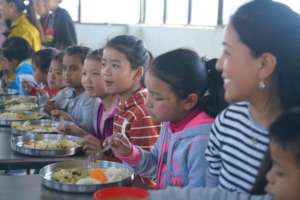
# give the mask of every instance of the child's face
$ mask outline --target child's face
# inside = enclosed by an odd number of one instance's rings
[[[249,101],[256,96],[258,90],[259,92],[259,71],[260,65],[259,58],[254,58],[251,53],[251,50],[244,44],[240,40],[238,35],[233,27],[229,25],[226,30],[224,40],[224,51],[217,64],[218,70],[222,71],[222,76],[224,80],[225,98],[226,102]]]
[[[79,56],[73,55],[64,55],[63,60],[63,78],[65,86],[67,86],[75,88],[79,88],[82,86],[81,83],[81,70],[82,66],[81,61]]]
[[[93,59],[85,59],[84,65],[82,71],[81,81],[83,86],[85,90],[89,96],[100,97],[102,97],[106,95],[103,78],[101,73],[102,67],[101,63]]]
[[[267,176],[268,184],[266,188],[267,192],[272,195],[275,200],[298,200],[300,195],[300,163],[296,159],[296,153],[294,153],[292,149],[284,149],[278,145],[273,141],[271,144],[271,155],[273,163],[272,169],[268,172]]]
[[[47,74],[40,70],[40,68],[36,67],[37,66],[33,63],[34,78],[37,83],[46,83],[47,78]]]
[[[167,83],[159,79],[154,75],[150,72],[147,72],[145,76],[145,84],[147,88],[149,93],[146,101],[146,105],[149,113],[155,120],[159,122],[164,121],[168,121],[177,122],[183,117],[183,113],[186,113],[185,106],[185,101],[178,98],[174,92],[172,91]]]
[[[52,60],[50,64],[50,65],[47,77],[47,83],[49,87],[49,88],[54,89],[61,89],[63,86],[63,75],[61,63],[55,60]]]
[[[103,71],[104,83],[106,89],[109,94],[118,94],[122,96],[126,96],[134,87],[140,80],[139,72],[140,69],[133,70],[126,56],[122,53],[112,48],[105,48],[103,53],[102,62]]]

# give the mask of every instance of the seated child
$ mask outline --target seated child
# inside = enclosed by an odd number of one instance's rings
[[[226,106],[223,95],[219,95],[219,91],[223,92],[225,90],[217,90],[214,88],[223,88],[223,83],[220,73],[213,73],[217,72],[214,65],[206,67],[197,54],[193,51],[186,49],[177,49],[158,56],[154,61],[152,65],[146,73],[145,80],[145,84],[149,92],[146,103],[149,113],[155,120],[163,123],[158,141],[149,152],[143,150],[139,147],[131,144],[125,135],[116,133],[105,141],[104,145],[112,145],[113,153],[120,159],[132,166],[137,174],[155,179],[159,188],[165,188],[169,186],[204,186],[207,169],[207,163],[204,157],[204,153],[208,139],[208,135],[210,128],[215,116]],[[221,81],[209,81],[209,79],[216,80],[216,76]]]
[[[183,199],[190,200],[194,199],[217,200],[271,200],[269,199],[278,200],[299,200],[300,194],[300,123],[299,125],[300,117],[300,108],[294,108],[284,113],[275,120],[269,128],[271,141],[270,146],[271,155],[273,166],[266,176],[268,183],[266,187],[266,192],[270,195],[258,196],[252,196],[248,194],[245,194],[218,189],[204,188],[187,188],[183,189],[177,188],[171,188],[167,190],[153,191],[149,191],[150,199],[162,200],[169,199]]]
[[[55,54],[59,53],[56,49],[52,48],[47,48],[38,51],[33,54],[32,59],[33,69],[34,73],[35,85],[25,80],[23,81],[23,85],[29,95],[35,96],[42,95],[47,95],[50,97],[55,96],[53,95],[54,91],[51,91],[50,95],[48,92],[50,89],[47,83],[47,78],[50,65],[51,61]],[[56,94],[58,91],[57,89]]]
[[[25,80],[32,83],[35,83],[33,75],[33,71],[32,66],[31,59],[30,59],[33,52],[33,50],[30,46],[25,39],[18,37],[10,37],[4,42],[2,47],[3,49],[3,55],[7,60],[7,61],[4,67],[7,71],[14,72],[12,80],[8,84],[8,88],[17,90],[19,95],[27,95],[27,93],[24,89],[22,83],[23,80]]]
[[[93,128],[93,121],[90,115],[93,111],[98,101],[96,98],[90,97],[85,93],[81,83],[81,78],[82,66],[85,58],[89,51],[89,48],[80,46],[72,46],[67,49],[63,57],[63,75],[64,85],[67,87],[58,92],[59,93],[48,102],[44,108],[45,111],[51,113],[54,117],[58,117],[63,116],[64,119],[73,121],[73,122],[89,132],[92,132]]]
[[[58,91],[62,89],[64,87],[63,80],[63,75],[62,77],[63,69],[63,57],[64,53],[63,52],[59,52],[61,53],[58,53],[52,57],[47,75],[47,85],[45,89],[50,97],[53,97],[57,95]]]
[[[87,95],[93,97],[101,97],[100,104],[95,105],[93,112],[91,115],[94,121],[93,132],[90,133],[85,130],[74,124],[65,124],[65,126],[60,128],[62,131],[69,132],[84,136],[84,149],[89,155],[97,152],[101,146],[104,139],[112,134],[113,124],[113,120],[116,109],[118,103],[118,99],[116,95],[108,95],[104,87],[104,83],[101,71],[102,69],[101,59],[103,49],[98,49],[100,50],[95,50],[88,54],[84,62],[82,73],[81,81]]]

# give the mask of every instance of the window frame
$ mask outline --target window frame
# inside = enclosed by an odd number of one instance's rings
[[[82,3],[82,0],[77,0],[78,2],[78,20],[73,23],[80,24],[86,24],[107,25],[111,25],[126,26],[129,24],[125,23],[100,23],[82,22],[82,11],[81,7]],[[223,22],[224,22],[223,18],[224,0],[218,0],[218,4],[217,21],[214,27],[223,27],[225,26]],[[140,25],[145,24],[146,20],[146,1],[152,1],[150,0],[140,0],[140,6],[139,19],[137,24]],[[188,9],[188,13],[186,21],[186,24],[178,24],[178,26],[206,26],[201,24],[197,25],[191,24],[192,18],[192,8],[193,0],[188,0],[188,4],[187,9]],[[167,19],[167,9],[168,1],[171,1],[169,0],[163,0],[163,17],[162,24],[158,24],[161,25],[168,25],[170,24],[166,23]]]

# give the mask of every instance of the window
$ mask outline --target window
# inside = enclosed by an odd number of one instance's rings
[[[198,25],[205,25],[214,26],[217,24],[218,8],[218,0],[208,0],[210,1],[204,0],[193,0],[192,3],[192,9],[191,24]]]
[[[64,8],[68,11],[71,16],[74,22],[75,21],[79,21],[78,15],[79,5],[79,0],[63,0],[61,4],[60,3],[60,7]]]
[[[88,23],[114,23],[125,24],[138,23],[140,14],[140,0],[81,0],[81,21]]]
[[[146,16],[145,23],[150,24],[162,24],[163,20],[164,4],[164,0],[146,0]]]
[[[275,1],[283,3],[287,5],[296,12],[298,12],[300,15],[300,6],[299,1],[293,0],[275,0]]]
[[[166,23],[169,24],[187,24],[188,14],[188,0],[168,0],[167,3],[167,16]]]
[[[227,25],[232,14],[234,14],[235,11],[242,5],[250,1],[251,0],[238,0],[240,1],[234,0],[224,0],[223,7],[223,24]]]

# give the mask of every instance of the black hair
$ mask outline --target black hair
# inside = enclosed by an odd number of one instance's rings
[[[33,50],[26,40],[20,37],[8,37],[4,42],[2,46],[3,52],[4,57],[10,61],[16,61],[19,63],[31,57],[34,51]]]
[[[238,34],[241,42],[245,44],[252,52],[253,57],[258,57],[265,53],[271,53],[276,57],[277,65],[272,77],[270,86],[278,96],[280,101],[280,105],[283,110],[300,105],[300,88],[298,83],[300,76],[300,66],[299,68],[300,58],[299,54],[300,50],[300,16],[286,5],[268,0],[255,0],[241,6],[234,14],[231,18],[230,24],[231,24]]]
[[[273,142],[281,147],[282,149],[295,151],[296,159],[300,167],[300,112],[300,108],[298,107],[299,108],[294,108],[284,112],[274,121],[270,127],[269,132],[270,132],[271,142]]]
[[[101,62],[101,61],[103,54],[103,48],[99,48],[101,49],[97,49],[90,52],[86,57],[86,59],[91,59],[96,61]]]
[[[83,46],[79,46],[75,45],[77,46],[71,46],[66,49],[65,54],[65,55],[72,56],[78,56],[80,59],[81,64],[83,64],[85,59],[88,54],[90,50],[90,48]]]
[[[218,115],[220,111],[222,111],[229,104],[225,101],[224,94],[225,92],[223,79],[221,75],[221,72],[216,69],[216,66],[218,59],[214,58],[212,59],[206,60],[205,63],[206,69],[208,73],[208,94],[201,98],[199,104],[200,108],[203,107],[207,114],[208,114],[214,117]]]
[[[52,60],[53,60],[61,64],[62,66],[64,53],[62,50],[61,52],[57,52],[52,58]]]
[[[151,54],[145,47],[143,41],[136,37],[132,35],[120,35],[115,37],[108,41],[104,48],[112,48],[124,54],[127,58],[130,64],[132,69],[136,69],[139,67],[143,67],[147,69],[151,62],[152,55]]]
[[[38,51],[34,53],[32,57],[32,61],[34,62],[36,67],[40,69],[42,72],[47,73],[52,59],[54,56],[54,55],[58,53],[58,50],[57,50],[53,48],[47,48]]]
[[[43,33],[42,28],[40,23],[37,18],[36,12],[34,8],[34,5],[33,0],[4,0],[8,3],[14,3],[16,8],[19,13],[23,13],[25,12],[28,19],[39,31],[42,37]]]
[[[169,85],[171,89],[180,99],[184,99],[188,97],[191,93],[195,93],[199,96],[199,101],[197,106],[199,109],[204,111],[211,116],[215,117],[218,113],[226,107],[226,103],[224,97],[223,81],[221,77],[219,72],[216,71],[215,66],[216,60],[209,61],[205,64],[195,51],[187,49],[175,49],[159,56],[155,58],[149,70],[152,74]]]

